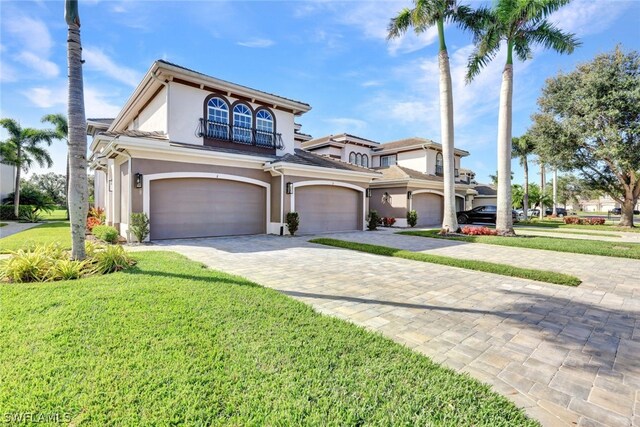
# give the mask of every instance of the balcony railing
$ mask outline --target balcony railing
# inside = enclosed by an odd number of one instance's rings
[[[439,176],[443,176],[443,166],[439,165],[436,165],[436,175]]]
[[[203,137],[210,140],[216,140],[225,143],[230,143],[254,147],[261,149],[273,150],[278,149],[283,149],[284,145],[282,139],[281,134],[252,128],[237,126],[227,123],[201,119],[197,133],[199,137]]]

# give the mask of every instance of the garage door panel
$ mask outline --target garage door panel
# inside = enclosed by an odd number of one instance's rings
[[[305,234],[338,231],[348,231],[362,229],[362,208],[361,193],[350,188],[334,186],[307,186],[296,188],[295,193],[295,208],[300,218],[300,233]]]
[[[412,202],[413,209],[417,211],[418,217],[418,226],[422,226],[439,224],[442,222],[443,214],[443,198],[437,194],[427,193],[423,193],[419,194],[414,194]]]
[[[255,234],[266,233],[266,191],[264,187],[236,181],[200,178],[186,178],[184,179],[171,179],[152,181],[150,187],[151,238],[156,239]]]

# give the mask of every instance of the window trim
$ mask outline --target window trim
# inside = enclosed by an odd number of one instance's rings
[[[438,152],[436,153],[435,174],[438,176],[443,176],[444,168],[444,161],[442,152]],[[438,161],[438,160],[440,160],[440,165]]]
[[[369,168],[369,158],[367,154],[363,154],[362,159],[362,164],[361,166],[368,168]]]
[[[349,155],[349,163],[352,164],[356,164],[356,153],[353,151],[351,151]]]

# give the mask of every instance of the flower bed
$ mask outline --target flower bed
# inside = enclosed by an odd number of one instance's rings
[[[468,235],[497,235],[497,231],[493,229],[489,229],[488,227],[478,227],[464,226],[461,230],[463,234]]]
[[[582,218],[575,216],[569,217],[564,217],[564,224],[591,225],[604,225],[606,221],[604,217],[592,217]]]

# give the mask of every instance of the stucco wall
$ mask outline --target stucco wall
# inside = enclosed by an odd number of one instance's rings
[[[428,150],[426,151],[421,149],[419,150],[415,150],[404,152],[398,153],[397,158],[397,165],[421,172],[426,173],[427,171],[426,167],[428,160],[428,156],[425,160],[427,153],[434,153],[433,150]],[[435,170],[435,154],[433,154],[434,160],[434,172]]]
[[[497,205],[497,198],[494,196],[487,197],[479,196],[475,196],[473,200],[473,208],[481,206],[493,205]]]
[[[0,201],[8,196],[8,194],[14,191],[15,179],[15,167],[1,163],[0,164]]]
[[[324,147],[313,151],[314,154],[323,155],[327,155],[338,156],[338,158],[342,158],[342,151],[340,148],[334,147]]]
[[[126,161],[119,166],[120,182],[120,201],[121,199],[120,208],[120,224],[129,224],[129,202],[130,180],[128,174],[129,163],[130,162]],[[126,232],[125,228],[121,228],[120,232],[122,234]]]
[[[167,106],[166,99],[167,89],[163,87],[159,93],[153,99],[139,114],[137,120],[138,130],[147,131],[160,131],[167,132],[166,126],[167,120]]]
[[[343,150],[341,150],[342,157],[342,161],[349,162],[349,158],[351,151],[357,154],[359,153],[362,155],[366,154],[369,158],[369,164],[371,167],[372,156],[371,154],[372,152],[370,148],[356,145],[352,144],[346,144]]]
[[[372,189],[371,193],[372,193],[369,203],[370,203],[370,209],[376,210],[381,217],[406,218],[406,214],[408,209],[407,194],[407,186],[402,186],[400,187],[382,188]],[[391,197],[390,203],[383,203],[382,199],[385,192],[389,193]]]

